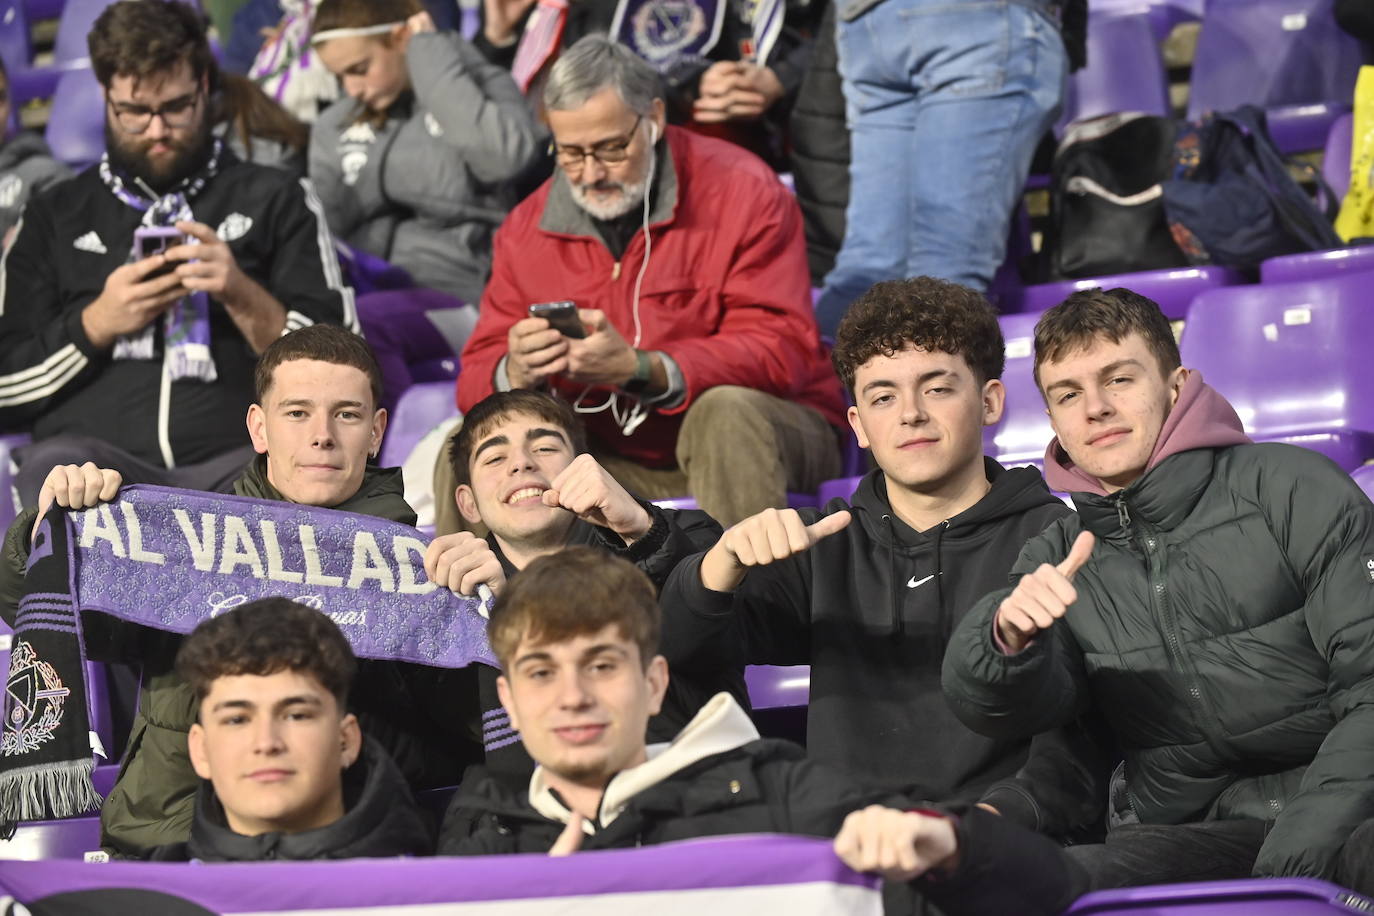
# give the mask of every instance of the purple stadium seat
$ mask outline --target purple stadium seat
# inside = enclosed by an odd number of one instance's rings
[[[1073,121],[1119,112],[1137,111],[1155,115],[1169,115],[1171,111],[1165,68],[1161,56],[1158,39],[1147,13],[1106,12],[1090,14],[1087,33],[1087,66],[1070,76],[1064,100],[1063,112],[1056,126],[1058,134]]]
[[[55,157],[79,170],[98,160],[104,152],[104,94],[90,69],[79,69],[63,73],[57,84],[45,137]]]
[[[809,666],[747,666],[745,672],[745,678],[752,707],[756,710],[803,707],[808,706],[810,673]]]
[[[1033,378],[1033,334],[1040,312],[1001,315],[999,320],[1005,341],[1006,362],[1002,380],[1006,388],[1006,404],[1002,419],[997,425],[984,430],[984,452],[1005,465],[1040,464],[1053,433],[1044,408],[1044,403]]]
[[[1237,271],[1217,266],[1205,266],[1154,270],[1061,281],[1024,287],[1014,309],[1003,310],[1039,313],[1061,302],[1070,294],[1080,289],[1126,287],[1155,300],[1171,320],[1184,319],[1195,296],[1206,290],[1245,283],[1245,277]]]
[[[1320,149],[1332,122],[1350,107],[1356,74],[1363,60],[1359,42],[1338,27],[1333,16],[1333,0],[1208,0],[1192,69],[1188,118],[1195,118],[1210,110],[1227,110],[1251,103],[1267,110],[1270,131],[1280,149],[1287,152]]]
[[[1334,121],[1328,133],[1324,148],[1322,164],[1322,176],[1335,195],[1337,200],[1343,199],[1349,190],[1353,133],[1353,113],[1346,113]]]
[[[1200,20],[1203,16],[1206,0],[1091,0],[1090,9],[1093,13],[1101,13],[1109,15],[1143,15],[1148,19],[1157,42],[1163,42],[1178,24]]]
[[[48,859],[70,859],[81,860],[86,852],[100,849],[100,825],[98,815],[84,817],[30,822],[21,825],[12,839],[0,842],[0,859],[34,861]]]
[[[654,504],[664,508],[683,510],[700,508],[694,497],[690,496],[667,498],[652,500]],[[787,499],[789,508],[808,508],[817,506],[817,498],[815,494],[787,492]]]
[[[1355,469],[1351,473],[1352,477],[1370,499],[1374,499],[1374,464],[1367,464]]]
[[[1374,455],[1374,404],[1367,394],[1374,389],[1374,362],[1368,358],[1365,345],[1374,331],[1374,314],[1368,307],[1368,290],[1374,282],[1374,272],[1346,273],[1309,281],[1214,290],[1200,295],[1193,305],[1180,344],[1184,365],[1201,371],[1205,380],[1232,402],[1253,439],[1265,441],[1287,441],[1321,451],[1348,470],[1359,466]]]
[[[836,497],[849,501],[863,478],[863,474],[856,476],[851,476],[829,480],[821,484],[817,492],[817,503],[823,507]]]
[[[1203,916],[1324,916],[1338,914],[1368,913],[1374,910],[1374,902],[1331,883],[1309,878],[1263,878],[1141,887],[1096,892],[1083,896],[1067,911],[1066,916]]]
[[[67,0],[24,0],[24,4],[29,20],[34,22],[51,19],[58,19],[60,16]]]
[[[438,423],[457,414],[454,383],[451,379],[414,384],[402,394],[387,429],[379,461],[384,468],[401,466],[406,457],[424,435]]]

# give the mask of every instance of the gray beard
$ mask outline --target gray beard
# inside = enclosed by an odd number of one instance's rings
[[[569,183],[572,198],[578,205],[596,219],[606,221],[617,219],[629,213],[644,202],[647,186],[647,180],[633,183],[614,183],[622,191],[619,200],[603,203],[594,200],[586,188],[576,184]]]

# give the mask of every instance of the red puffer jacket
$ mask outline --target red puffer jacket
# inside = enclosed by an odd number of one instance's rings
[[[673,408],[654,411],[631,436],[623,436],[607,411],[584,415],[589,433],[621,455],[649,466],[671,467],[682,414],[704,390],[724,384],[751,387],[816,408],[836,427],[844,423],[843,394],[819,339],[811,303],[800,212],[795,201],[762,160],[730,144],[668,127],[666,151],[659,149],[657,189],[650,216],[652,251],[641,289],[639,348],[666,352],[681,368],[687,388],[685,401]],[[566,181],[558,174],[514,210],[495,236],[493,274],[481,301],[479,321],[463,352],[456,402],[464,412],[493,391],[493,374],[507,350],[507,331],[534,303],[570,299],[582,308],[602,309],[627,342],[635,343],[634,286],[645,252],[643,232],[635,234],[620,261],[615,261],[588,215],[572,201]],[[582,395],[586,386],[558,379],[555,386],[571,401]],[[610,391],[593,389],[581,399],[585,406],[604,404]]]

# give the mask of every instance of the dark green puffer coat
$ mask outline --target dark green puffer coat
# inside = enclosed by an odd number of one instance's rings
[[[1112,726],[1125,754],[1127,803],[1143,823],[1168,824],[1210,819],[1255,818],[1273,822],[1255,866],[1256,875],[1332,877],[1339,852],[1354,827],[1374,815],[1374,507],[1345,473],[1319,454],[1279,443],[1187,450],[1166,459],[1127,488],[1110,496],[1074,494],[1078,515],[1064,517],[1028,542],[1012,574],[1012,582],[1044,563],[1060,563],[1083,527],[1099,539],[1090,559],[1073,580],[1079,597],[1060,622],[1017,655],[1004,656],[993,642],[993,619],[1009,589],[986,595],[962,621],[945,656],[943,686],[957,714],[969,727],[992,736],[1028,736],[1065,723],[1094,703]]]

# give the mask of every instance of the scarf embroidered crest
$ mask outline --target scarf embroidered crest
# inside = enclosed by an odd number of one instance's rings
[[[163,319],[164,339],[164,366],[171,380],[193,379],[208,383],[216,381],[217,373],[210,349],[209,296],[203,292],[193,292],[181,298],[168,309]],[[148,196],[141,195],[112,168],[107,152],[98,164],[100,177],[112,194],[127,205],[143,213],[141,224],[146,227],[163,227],[194,219],[190,204],[217,172],[223,148],[222,141],[214,139],[210,157],[205,167],[163,195],[154,198],[145,184]],[[112,358],[151,360],[156,356],[156,320],[140,331],[116,339]],[[126,264],[139,259],[136,246],[132,246]]]
[[[18,821],[73,816],[99,807],[100,799],[91,785],[92,749],[100,746],[90,731],[84,660],[104,658],[112,649],[101,641],[122,624],[186,635],[201,621],[258,598],[281,595],[319,609],[338,625],[359,657],[455,668],[478,662],[497,665],[484,634],[489,600],[461,597],[428,581],[422,563],[427,544],[411,527],[373,517],[282,502],[140,485],[125,487],[116,501],[76,513],[54,508],[42,521],[33,542],[15,631],[0,734],[0,828],[12,828]],[[92,629],[91,614],[107,618]]]

